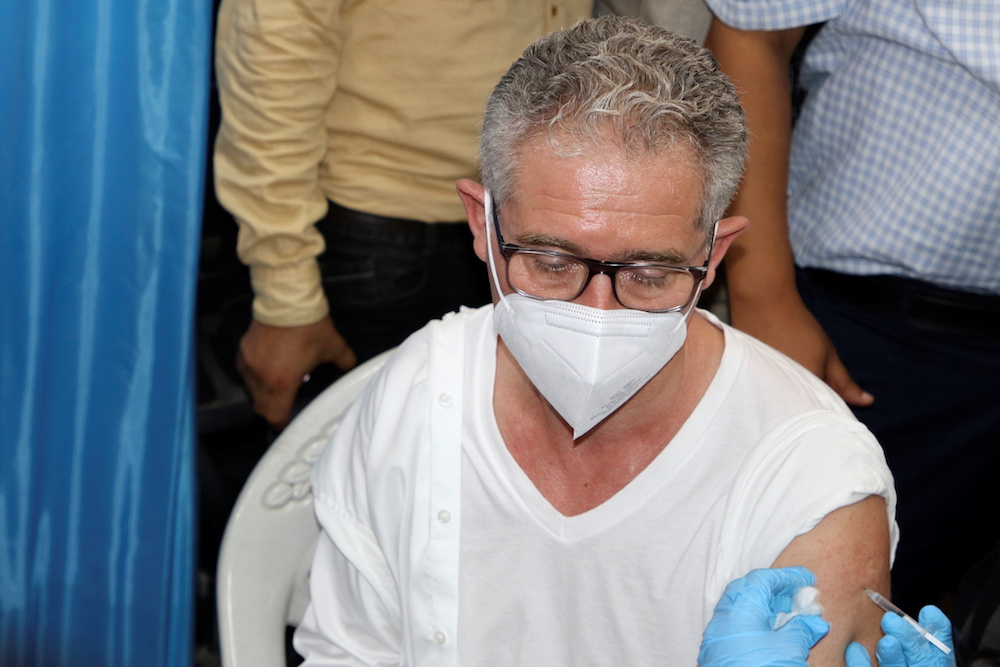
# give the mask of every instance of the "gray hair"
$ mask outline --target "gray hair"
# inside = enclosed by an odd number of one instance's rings
[[[567,154],[579,154],[582,141],[597,146],[611,138],[627,154],[656,154],[688,145],[694,154],[704,185],[699,223],[707,230],[722,217],[738,185],[743,169],[748,138],[745,119],[734,86],[720,69],[711,54],[691,40],[635,20],[610,16],[582,21],[568,29],[545,36],[529,47],[497,84],[487,105],[480,148],[483,183],[500,202],[513,191],[519,148],[528,140],[544,135],[557,150],[567,151],[566,138],[571,141]]]

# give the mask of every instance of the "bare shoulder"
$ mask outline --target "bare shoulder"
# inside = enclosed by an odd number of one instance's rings
[[[889,525],[884,498],[872,495],[854,504],[834,510],[810,531],[794,539],[775,561],[774,567],[797,565],[806,566],[815,573],[824,615],[831,625],[830,633],[810,653],[810,666],[844,665],[844,652],[848,643],[858,641],[866,645],[871,653],[881,635],[879,624],[883,612],[864,595],[865,587],[884,592],[889,590],[890,548]]]

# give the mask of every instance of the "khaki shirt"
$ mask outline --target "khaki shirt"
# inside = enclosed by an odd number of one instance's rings
[[[223,0],[218,17],[216,68],[223,117],[215,148],[215,181],[218,199],[239,222],[238,254],[251,269],[255,319],[266,324],[291,327],[321,320],[328,311],[315,258],[324,250],[323,238],[313,225],[326,214],[328,200],[369,213],[431,222],[464,220],[464,212],[453,185],[457,179],[477,176],[477,152],[482,113],[493,86],[525,47],[542,35],[590,15],[592,0]]]

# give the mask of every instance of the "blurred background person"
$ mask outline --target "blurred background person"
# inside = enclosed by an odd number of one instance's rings
[[[223,116],[214,151],[217,198],[239,223],[238,251],[249,268],[254,295],[252,321],[240,343],[238,368],[252,395],[254,410],[279,429],[288,421],[297,390],[318,365],[331,362],[343,370],[397,344],[423,324],[463,305],[481,305],[489,300],[489,289],[470,246],[472,241],[454,185],[457,179],[477,177],[477,141],[485,98],[508,65],[537,37],[591,15],[592,0],[503,0],[499,2],[288,0],[223,0],[218,17],[216,68]],[[312,388],[313,393],[336,375],[331,374]]]
[[[752,135],[747,172],[731,213],[750,217],[751,227],[726,258],[732,323],[789,355],[827,381],[848,401],[884,447],[899,495],[900,546],[893,572],[893,598],[905,608],[918,608],[952,590],[964,571],[997,541],[999,527],[992,519],[1000,508],[1000,454],[996,434],[1000,429],[1000,87],[1000,7],[994,0],[870,0],[708,0],[716,16],[706,42],[740,89]],[[793,131],[789,67],[805,51],[797,79],[805,99]]]

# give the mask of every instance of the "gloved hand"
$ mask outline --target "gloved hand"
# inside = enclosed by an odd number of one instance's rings
[[[922,637],[918,631],[897,614],[887,612],[883,617],[881,626],[885,635],[878,643],[876,650],[876,656],[881,667],[955,667],[956,662],[954,650],[947,655]],[[951,624],[946,615],[937,606],[924,606],[919,615],[918,622],[932,633],[946,645],[953,649],[954,645]],[[860,644],[852,643],[845,654],[846,667],[872,667],[867,651]]]
[[[814,575],[802,566],[781,569],[765,569],[755,570],[728,585],[704,634],[698,661],[699,667],[806,667],[809,651],[829,630],[829,624],[820,617],[813,615],[799,615],[792,618],[778,630],[773,629],[777,613],[790,611],[794,594],[801,587],[814,585]]]

